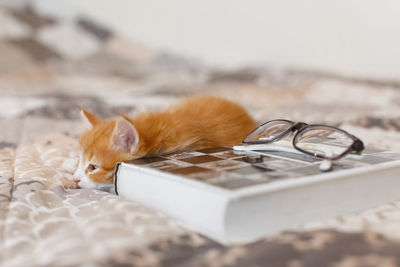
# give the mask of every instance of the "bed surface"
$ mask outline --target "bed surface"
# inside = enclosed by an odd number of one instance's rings
[[[88,189],[75,189],[70,180],[77,164],[79,149],[77,138],[83,127],[79,113],[81,106],[104,118],[110,118],[121,113],[133,116],[141,112],[161,109],[189,95],[196,94],[210,94],[222,96],[241,103],[260,122],[280,118],[339,126],[361,138],[367,145],[389,149],[400,152],[400,84],[388,81],[379,82],[318,73],[262,68],[246,68],[234,70],[218,69],[202,65],[173,54],[153,50],[124,38],[66,6],[61,11],[50,1],[27,1],[1,0],[0,5],[0,253],[0,266],[74,266],[88,264],[99,266],[259,266],[268,264],[275,266],[393,266],[400,265],[400,202],[394,202],[359,213],[342,216],[326,221],[311,222],[296,229],[280,233],[248,245],[225,247],[185,228],[177,222],[155,211],[105,192]]]

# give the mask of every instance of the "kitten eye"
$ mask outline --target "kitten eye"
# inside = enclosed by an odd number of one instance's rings
[[[93,164],[89,164],[87,168],[87,170],[92,171],[96,170],[98,167],[98,166]]]

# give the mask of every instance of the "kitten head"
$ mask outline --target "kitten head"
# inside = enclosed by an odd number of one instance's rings
[[[134,126],[127,117],[122,116],[112,121],[104,121],[85,110],[82,110],[83,118],[90,124],[90,128],[80,137],[81,154],[78,168],[74,175],[74,182],[81,188],[110,189],[113,177],[113,170],[118,161],[124,161],[135,158],[135,155],[139,147],[139,134]]]

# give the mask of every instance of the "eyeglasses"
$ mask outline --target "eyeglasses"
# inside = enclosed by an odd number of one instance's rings
[[[243,141],[244,144],[250,145],[251,148],[242,150],[268,150],[268,146],[255,146],[258,144],[270,144],[281,140],[290,135],[294,134],[291,145],[298,151],[314,157],[326,160],[337,160],[349,154],[361,154],[364,148],[363,142],[358,138],[343,130],[335,127],[315,124],[311,125],[301,122],[295,122],[287,120],[278,119],[267,122],[261,125],[248,135]]]

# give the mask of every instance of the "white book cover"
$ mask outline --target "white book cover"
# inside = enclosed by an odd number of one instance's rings
[[[238,152],[229,147],[218,147],[208,149],[135,160],[118,164],[115,171],[114,186],[116,194],[153,208],[179,220],[189,227],[213,239],[226,244],[250,242],[282,230],[292,229],[304,223],[359,211],[395,200],[400,199],[400,153],[395,153],[366,148],[361,156],[349,156],[334,162],[332,171],[322,173],[319,167],[320,160],[305,155],[293,153],[256,151]]]

